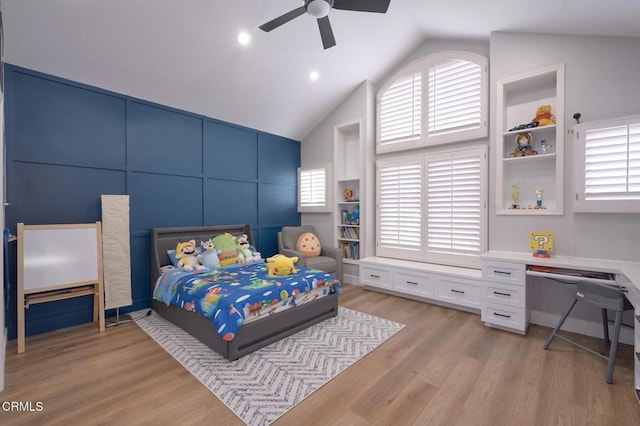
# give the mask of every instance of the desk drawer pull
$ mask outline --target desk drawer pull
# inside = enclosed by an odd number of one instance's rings
[[[504,275],[509,276],[511,275],[511,272],[504,271],[494,270],[494,274]]]
[[[451,292],[461,294],[465,294],[465,292],[463,291],[458,290],[454,289],[451,289]]]
[[[370,277],[375,278],[380,278],[380,275],[378,275],[370,274]]]
[[[494,290],[494,294],[498,295],[503,296],[511,297],[511,294],[510,293],[506,293],[495,291]]]
[[[418,282],[408,281],[406,281],[407,284],[416,285],[418,285]]]
[[[512,317],[509,315],[502,314],[495,312],[494,311],[494,315],[499,317],[508,318],[510,319]]]

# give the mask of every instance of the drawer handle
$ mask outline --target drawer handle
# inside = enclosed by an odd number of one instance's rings
[[[510,293],[506,293],[495,291],[494,290],[494,294],[502,296],[511,297],[511,294]]]
[[[406,281],[407,284],[416,285],[418,285],[418,282],[408,281]]]
[[[376,278],[380,278],[380,275],[378,275],[370,274],[370,277]]]
[[[494,274],[510,276],[511,274],[511,272],[504,271],[494,270]]]
[[[465,294],[465,292],[463,291],[458,290],[454,289],[451,289],[451,292],[461,294]]]
[[[495,312],[494,311],[494,315],[500,317],[509,318],[510,320],[511,316],[509,315],[502,314]]]

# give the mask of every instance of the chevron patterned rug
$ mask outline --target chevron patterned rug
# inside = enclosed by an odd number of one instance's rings
[[[153,311],[151,316],[137,315],[136,323],[178,361],[245,423],[250,426],[269,425],[322,386],[402,329],[404,325],[356,311],[340,307],[338,316],[324,321],[289,337],[232,362],[228,361],[178,327],[167,321]]]

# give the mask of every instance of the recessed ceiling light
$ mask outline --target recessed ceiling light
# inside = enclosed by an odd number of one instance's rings
[[[240,32],[237,37],[238,44],[245,45],[249,44],[250,40],[250,35],[246,32]]]
[[[309,75],[309,79],[312,81],[317,81],[319,77],[319,73],[316,71],[311,71]]]

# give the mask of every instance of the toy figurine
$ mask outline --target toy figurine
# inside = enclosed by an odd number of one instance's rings
[[[512,198],[513,202],[512,206],[513,210],[518,208],[519,200],[519,181],[512,185],[513,192],[512,194]]]
[[[544,154],[548,153],[547,152],[548,149],[549,151],[552,147],[553,146],[549,144],[546,139],[542,139],[540,143],[543,153]]]
[[[515,139],[516,145],[516,149],[511,153],[509,155],[510,158],[514,158],[526,156],[537,155],[537,151],[533,150],[531,146],[532,139],[532,135],[529,131],[528,133],[521,133],[517,134]]]
[[[543,189],[539,188],[537,189],[536,190],[536,204],[537,208],[541,208],[542,206],[542,199]]]

